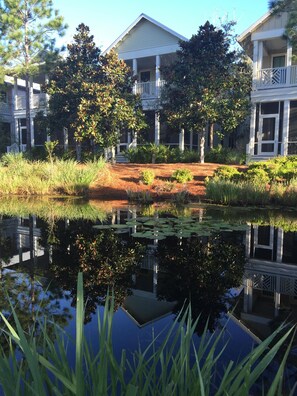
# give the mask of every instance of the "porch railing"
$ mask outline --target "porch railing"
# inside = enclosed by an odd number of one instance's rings
[[[133,92],[134,94],[138,94],[140,95],[142,99],[152,98],[156,98],[160,97],[161,91],[164,84],[164,80],[160,80],[160,82],[154,81],[140,82],[135,83],[134,87],[133,88]]]
[[[274,88],[278,88],[297,85],[297,64],[292,66],[283,67],[277,68],[269,68],[260,70],[257,78],[255,82],[255,86],[257,89]]]

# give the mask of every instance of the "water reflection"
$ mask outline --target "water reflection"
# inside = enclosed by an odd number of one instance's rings
[[[261,339],[271,332],[278,322],[288,316],[295,319],[297,310],[297,233],[293,222],[286,228],[284,220],[281,227],[269,219],[262,219],[265,215],[261,212],[257,223],[257,215],[248,211],[238,212],[208,208],[187,209],[182,211],[160,208],[141,209],[130,207],[110,209],[103,215],[101,208],[99,217],[95,212],[84,209],[84,213],[91,213],[91,217],[84,220],[72,214],[69,218],[56,215],[52,209],[49,215],[40,218],[34,215],[15,217],[2,216],[0,223],[0,251],[2,268],[10,268],[14,271],[3,271],[1,293],[8,289],[14,304],[19,303],[19,311],[25,320],[34,318],[34,312],[42,308],[46,314],[56,315],[64,326],[70,320],[69,307],[63,302],[68,301],[74,306],[76,295],[76,283],[78,270],[84,272],[84,286],[87,299],[86,312],[86,322],[91,321],[98,306],[104,303],[107,290],[114,290],[116,308],[120,307],[140,327],[171,313],[179,313],[186,301],[191,301],[194,317],[201,315],[197,331],[199,335],[208,319],[209,330],[213,331],[220,323],[221,318],[236,305],[235,316]],[[0,305],[1,311],[9,313],[9,307],[2,297]]]

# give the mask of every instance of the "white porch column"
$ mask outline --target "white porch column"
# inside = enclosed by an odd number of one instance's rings
[[[133,67],[132,65],[133,69],[133,75],[136,76],[138,72],[138,69],[137,60],[135,57],[133,60]]]
[[[184,128],[181,128],[179,135],[179,148],[181,152],[184,152],[184,135],[185,133]]]
[[[33,103],[33,80],[34,79],[30,78],[29,99],[30,101],[30,120],[31,138],[31,147],[34,147],[35,143],[34,132],[34,119],[32,115]]]
[[[137,60],[135,57],[132,62],[133,62],[132,66],[133,72],[133,76],[137,76],[138,71],[138,67]],[[135,80],[133,89],[133,93],[136,94],[137,94],[137,80]]]
[[[288,86],[291,82],[291,74],[292,56],[292,46],[290,40],[287,40],[287,47],[286,62],[287,68],[286,79],[286,83]]]
[[[254,153],[255,136],[256,132],[255,128],[256,116],[256,105],[254,102],[251,112],[250,127],[250,131],[249,142],[247,145],[246,155],[253,155]]]
[[[256,39],[253,43],[253,79],[254,83],[257,77],[258,69],[258,59],[259,47],[259,43]]]
[[[159,97],[160,91],[160,70],[161,62],[160,55],[156,55],[156,68],[155,72],[156,80],[156,97]]]
[[[286,156],[287,154],[288,156],[288,151],[289,131],[289,127],[290,107],[290,101],[285,99],[284,104],[283,124],[283,134],[281,150],[281,154]]]
[[[158,145],[160,144],[160,115],[158,111],[156,111],[155,114],[155,144]]]
[[[137,147],[137,133],[135,130],[134,133],[133,138],[131,146],[133,147]]]

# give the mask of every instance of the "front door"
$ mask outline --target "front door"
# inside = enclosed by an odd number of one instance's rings
[[[278,135],[279,115],[262,115],[260,118],[260,126],[258,142],[259,146],[259,154],[266,155],[277,155],[278,149],[277,144],[278,146]]]

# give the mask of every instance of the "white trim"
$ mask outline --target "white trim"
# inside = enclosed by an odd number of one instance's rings
[[[251,38],[252,41],[257,40],[269,40],[274,38],[283,37],[285,32],[285,29],[283,28],[279,28],[281,29],[267,30],[269,31],[258,32],[252,33]]]
[[[259,114],[259,121],[258,144],[258,155],[277,155],[278,151],[279,126],[279,112],[278,114]],[[263,140],[263,121],[264,119],[268,119],[270,118],[275,120],[274,137],[274,139],[268,140]],[[257,244],[258,245],[255,244],[256,247],[259,247],[268,249],[272,249],[273,245],[273,240],[272,235],[273,227],[271,231],[270,229],[270,244],[269,246]],[[262,151],[262,145],[265,144],[273,144],[273,151]],[[261,107],[260,109],[260,113],[261,113]],[[256,233],[255,231],[255,235],[256,237]],[[258,237],[258,232],[257,235]]]
[[[123,52],[119,52],[118,54],[121,59],[126,60],[148,57],[150,56],[163,55],[171,53],[175,53],[180,48],[178,44],[174,44],[172,45],[143,49],[131,51]]]
[[[124,39],[126,35],[128,35],[133,28],[143,19],[145,19],[155,25],[162,29],[171,34],[180,40],[187,41],[188,41],[188,39],[164,25],[145,14],[143,13],[139,15],[139,16],[110,46],[101,54],[105,55],[108,52],[113,48],[117,46],[118,43]]]
[[[282,147],[282,151],[283,149],[282,155],[285,155],[285,157],[288,153],[288,149],[289,131],[289,127],[290,107],[290,102],[291,101],[287,100],[285,101],[284,102],[283,120],[283,124]]]

